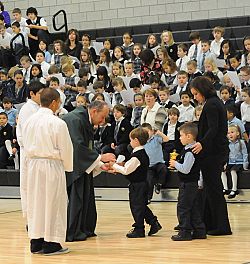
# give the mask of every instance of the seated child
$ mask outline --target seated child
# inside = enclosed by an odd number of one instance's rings
[[[144,107],[144,98],[143,94],[139,93],[136,93],[134,96],[134,103],[135,107],[133,108],[131,122],[130,122],[131,124],[134,128],[139,126],[141,121],[141,117],[142,111]]]
[[[177,81],[178,85],[173,87],[173,88],[170,92],[171,96],[173,94],[179,94],[179,96],[182,92],[187,90],[188,82],[188,73],[184,71],[179,71],[177,75]]]
[[[155,187],[155,191],[158,195],[160,193],[162,186],[164,186],[166,182],[167,174],[167,168],[163,158],[162,143],[167,141],[167,137],[162,132],[158,130],[155,132],[152,127],[149,123],[143,123],[142,126],[148,133],[149,134],[149,138],[147,142],[144,147],[146,152],[149,157],[149,164],[148,175],[147,179],[149,185],[148,200],[151,201],[153,194],[154,187]]]
[[[85,97],[81,95],[79,95],[78,97],[77,95],[76,102],[76,107],[83,106],[85,109],[87,106],[87,101]]]
[[[9,124],[8,123],[8,117],[6,113],[5,112],[1,112],[0,115],[0,169],[6,169],[9,163],[9,161],[14,159],[17,148],[12,148],[13,134],[13,129],[11,125]]]
[[[177,120],[181,123],[193,121],[194,115],[194,107],[191,105],[190,100],[191,102],[191,97],[189,93],[186,91],[185,91],[180,94],[181,102],[181,103],[178,107],[178,109],[180,113],[179,120]]]
[[[64,93],[60,88],[60,83],[58,78],[56,77],[51,77],[50,80],[49,87],[55,89],[59,92],[60,96],[61,103],[61,107],[63,107],[66,99],[66,97]]]
[[[235,101],[234,100],[231,96],[231,88],[225,85],[223,85],[220,89],[220,97],[222,102],[225,106],[230,105],[235,105]]]
[[[172,87],[176,84],[177,74],[178,73],[176,63],[171,59],[163,63],[162,66],[164,72],[161,77],[161,79],[166,86],[172,86]]]
[[[86,81],[80,80],[79,80],[77,84],[77,87],[78,93],[77,97],[80,96],[80,95],[85,97],[87,102],[88,105],[91,101],[94,95],[94,94],[89,91],[87,87],[88,87],[88,85]]]
[[[224,190],[223,191],[224,194],[228,194],[228,198],[230,199],[235,198],[235,196],[239,193],[237,189],[237,180],[238,176],[237,173],[243,170],[247,170],[248,166],[248,154],[245,142],[241,139],[240,140],[241,136],[239,128],[237,125],[231,124],[233,125],[229,125],[228,129],[229,149],[230,149],[229,154],[229,158],[228,163],[226,167],[226,171],[223,171],[221,176]],[[229,173],[232,178],[232,188],[231,193],[228,189],[227,178],[226,172]]]
[[[13,127],[15,126],[16,122],[16,118],[18,114],[18,110],[14,108],[13,107],[13,102],[11,98],[5,97],[3,99],[3,108],[5,113],[7,114],[8,118],[8,123]]]
[[[127,148],[129,144],[129,134],[132,129],[132,127],[129,120],[125,117],[126,111],[126,107],[120,104],[114,106],[113,111],[115,122],[112,123],[112,128],[111,128],[113,137],[112,135],[113,140],[111,144],[107,145],[103,148],[103,153],[109,153],[109,152],[113,153],[118,157],[119,155],[123,155],[126,157],[128,156],[128,152]]]
[[[161,87],[163,88],[160,88],[158,94],[160,102],[160,105],[164,106],[165,108],[169,109],[175,105],[174,103],[169,100],[170,94],[169,88],[165,87]]]
[[[93,90],[94,88],[95,93],[100,93],[104,95],[105,101],[109,106],[110,107],[111,107],[110,96],[106,91],[105,93],[105,89],[103,81],[95,81],[93,85]]]
[[[197,197],[198,191],[198,180],[200,176],[200,170],[196,155],[192,153],[192,147],[196,142],[196,138],[198,134],[198,129],[195,123],[184,123],[180,128],[180,137],[181,143],[186,146],[181,153],[177,161],[175,160],[170,160],[170,166],[178,170],[178,173],[180,180],[178,199],[177,210],[177,214],[179,225],[179,231],[177,235],[174,235],[170,238],[174,241],[186,241],[194,239],[206,239],[206,229],[199,212]]]
[[[177,153],[181,153],[180,152],[183,147],[181,143],[179,138],[180,136],[179,132],[179,128],[181,124],[178,120],[180,114],[179,110],[175,107],[173,107],[168,110],[168,118],[163,126],[162,130],[165,135],[166,135],[168,139],[166,143],[163,144],[163,147],[164,159],[166,162],[166,164],[168,164],[170,157],[170,153],[174,151],[175,149]]]
[[[229,61],[230,66],[230,70],[236,71],[238,75],[240,73],[241,63],[241,53],[239,52],[234,54],[231,55],[231,54],[227,57]]]
[[[185,43],[181,43],[178,45],[178,49],[177,54],[179,58],[176,62],[176,63],[178,70],[188,71],[187,70],[187,63],[190,59],[189,58],[187,55],[188,51],[188,45]]]
[[[197,68],[197,61],[193,60],[191,60],[187,62],[187,66],[188,78],[188,83],[190,84],[193,79],[199,76],[202,76],[202,74]]]
[[[133,149],[132,153],[129,160],[122,166],[115,164],[113,166],[113,170],[126,176],[126,177],[130,183],[129,188],[129,199],[131,212],[133,216],[135,223],[131,226],[135,227],[126,235],[129,238],[138,238],[145,237],[145,233],[144,218],[146,223],[150,225],[150,229],[147,235],[151,236],[157,233],[162,228],[156,217],[147,205],[147,193],[148,189],[147,184],[147,173],[149,165],[149,158],[144,148],[143,147],[147,142],[149,136],[146,130],[140,128],[136,128],[130,132],[130,143]]]
[[[133,88],[134,93],[136,94],[141,92],[142,85],[141,81],[137,78],[132,78],[129,83],[129,86],[132,90]]]

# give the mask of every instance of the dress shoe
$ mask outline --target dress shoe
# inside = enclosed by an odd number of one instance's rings
[[[192,239],[206,239],[207,237],[205,230],[204,232],[198,231],[194,231],[192,235]]]
[[[176,234],[178,235],[174,235],[170,238],[174,241],[191,241],[192,239],[192,238],[191,234],[187,235],[186,235]]]
[[[160,194],[162,186],[162,184],[158,183],[156,184],[155,185],[155,192],[156,194]]]
[[[223,194],[225,195],[229,195],[230,194],[230,190],[223,189]]]
[[[145,232],[143,231],[139,231],[135,229],[131,229],[133,230],[130,230],[130,232],[126,234],[126,237],[131,238],[141,238],[145,237]]]
[[[238,191],[234,191],[232,189],[228,196],[228,199],[232,199],[235,198],[238,193],[239,195],[239,192]]]
[[[155,234],[160,230],[162,229],[162,227],[157,219],[152,225],[151,225],[149,233],[148,231],[148,236],[151,236]]]
[[[231,231],[227,231],[215,230],[211,230],[207,231],[207,233],[208,235],[217,236],[232,235],[232,232]]]
[[[44,239],[42,238],[38,238],[40,239],[31,239],[30,242],[30,249],[31,253],[35,254],[39,254],[43,252],[43,247]]]

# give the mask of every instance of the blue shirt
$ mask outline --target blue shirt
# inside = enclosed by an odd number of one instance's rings
[[[228,125],[234,124],[237,125],[240,129],[241,135],[243,135],[246,131],[244,125],[242,121],[236,117],[234,117],[230,122],[228,119]]]
[[[164,163],[162,147],[162,141],[163,143],[162,137],[161,137],[158,135],[153,135],[144,146],[144,148],[149,158],[150,163],[149,167],[151,167],[157,164],[158,163]]]
[[[237,164],[242,164],[244,169],[247,169],[248,167],[248,154],[245,142],[243,141],[245,140],[238,140],[234,142],[230,141],[229,142],[229,148],[230,150],[229,155],[229,159],[228,164],[232,165]]]
[[[7,114],[8,118],[8,122],[11,126],[15,126],[16,122],[16,117],[18,113],[18,110],[14,108],[9,109],[11,110],[5,110],[3,111]]]

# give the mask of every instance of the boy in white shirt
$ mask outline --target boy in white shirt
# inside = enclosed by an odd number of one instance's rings
[[[182,70],[187,71],[187,62],[190,60],[188,56],[187,57],[188,48],[187,44],[183,43],[182,43],[178,45],[178,49],[177,54],[179,58],[176,62],[176,63],[178,70]]]
[[[190,103],[191,98],[189,93],[186,91],[185,91],[180,94],[181,102],[182,104],[178,106],[178,109],[180,113],[179,120],[180,123],[189,122],[193,121],[194,113],[194,108]]]
[[[188,56],[190,59],[191,60],[195,60],[197,61],[198,56],[201,51],[201,42],[200,33],[198,32],[191,32],[189,36],[189,38],[193,44],[190,47],[188,51]]]
[[[50,64],[45,61],[45,55],[43,51],[38,51],[36,54],[36,62],[40,64],[41,66],[42,71],[44,79],[45,78],[48,76],[48,71],[50,67]]]
[[[224,39],[223,36],[225,32],[225,29],[222,27],[218,26],[214,28],[212,34],[213,32],[214,39],[211,43],[211,45],[210,49],[213,54],[217,57],[220,55],[220,47],[221,43]]]

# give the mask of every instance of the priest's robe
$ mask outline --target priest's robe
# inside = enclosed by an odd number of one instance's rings
[[[44,238],[44,241],[62,243],[66,240],[67,216],[67,192],[65,171],[73,171],[73,148],[68,129],[64,121],[53,115],[53,112],[47,108],[40,108],[37,113],[33,114],[25,123],[23,128],[25,132],[23,135],[23,145],[26,156],[27,170],[27,208],[28,234],[30,239]]]
[[[87,238],[95,235],[95,230],[97,217],[93,181],[93,171],[101,165],[100,161],[100,157],[96,150],[93,148],[94,136],[93,126],[90,122],[90,118],[87,110],[82,107],[77,107],[75,110],[63,116],[63,119],[67,124],[73,145],[74,151],[73,172],[69,173],[66,173],[67,180],[68,200],[69,198],[68,211],[67,236],[67,241],[81,241]]]

